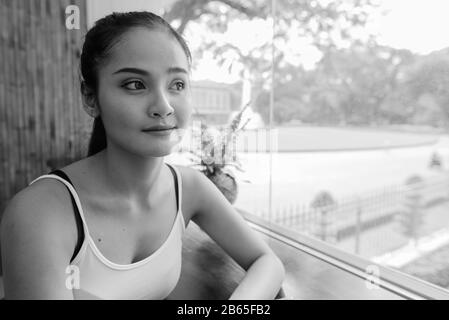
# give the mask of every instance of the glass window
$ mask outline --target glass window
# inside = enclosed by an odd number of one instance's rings
[[[443,1],[317,1],[301,2],[277,0],[275,4],[274,87],[262,89],[256,100],[256,108],[266,119],[272,89],[274,93],[273,126],[277,132],[278,148],[272,157],[272,207],[269,218],[284,226],[332,244],[336,247],[449,289],[449,144],[448,126],[449,78],[449,38],[437,36],[449,27],[448,21],[444,14],[447,4]]]
[[[163,15],[187,40],[193,53],[192,98],[194,109],[191,131],[187,133],[181,148],[166,160],[185,165],[201,164],[201,158],[193,156],[202,142],[218,139],[239,111],[244,110],[240,123],[244,127],[233,142],[225,167],[220,167],[228,177],[215,180],[218,184],[235,190],[227,195],[236,207],[301,233],[329,243],[337,248],[421,278],[444,288],[449,288],[449,161],[449,37],[439,36],[449,27],[444,0],[420,0],[412,1],[386,0],[330,1],[326,0],[298,1],[276,0],[268,1],[256,0],[196,2],[187,11],[183,1],[172,0],[159,2],[154,10]]]
[[[211,178],[217,186],[235,206],[253,213],[268,216],[270,172],[268,150],[265,145],[264,153],[257,153],[255,149],[243,152],[243,144],[252,145],[249,139],[260,138],[256,133],[257,128],[264,128],[269,125],[256,112],[254,102],[262,87],[262,73],[269,77],[271,62],[272,21],[265,2],[257,1],[227,3],[219,1],[194,3],[195,7],[186,14],[185,2],[177,1],[165,6],[163,15],[172,25],[177,27],[188,42],[193,55],[192,86],[192,103],[194,107],[194,114],[192,118],[192,130],[185,138],[181,149],[166,160],[193,166],[199,169],[205,169],[197,164],[204,164],[205,158],[199,159],[194,149],[214,141],[216,146],[220,146],[228,135],[231,123],[242,109],[251,101],[251,105],[245,109],[237,126],[238,134],[226,142],[225,156],[221,157],[221,150],[213,150],[213,164],[208,166],[215,171]],[[270,84],[265,83],[264,87],[268,89]],[[254,122],[253,116],[260,120]]]

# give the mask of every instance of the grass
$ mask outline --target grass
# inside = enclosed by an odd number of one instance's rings
[[[419,258],[403,267],[400,270],[408,274],[412,275],[429,282],[444,288],[449,289],[449,245],[447,245]]]
[[[273,131],[275,141],[275,145],[274,149],[280,152],[292,152],[299,151],[303,152],[322,151],[363,150],[409,147],[433,144],[437,142],[439,134],[419,134],[408,132],[402,132],[371,128],[331,127],[281,127]],[[264,148],[268,150],[267,143],[268,131],[261,129],[256,130],[249,130],[241,132],[237,142],[239,151],[244,149],[246,139],[246,146],[249,151],[254,151],[261,152]]]

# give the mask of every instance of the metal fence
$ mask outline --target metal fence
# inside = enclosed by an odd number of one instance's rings
[[[424,179],[410,184],[396,185],[351,197],[339,199],[331,204],[318,207],[297,203],[290,203],[276,210],[269,216],[268,220],[299,232],[337,245],[341,244],[342,248],[365,256],[374,256],[403,245],[412,238],[417,238],[437,230],[443,227],[449,227],[449,183],[449,173],[443,173],[436,177]]]

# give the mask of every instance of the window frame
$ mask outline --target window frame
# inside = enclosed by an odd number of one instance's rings
[[[432,300],[445,300],[449,299],[449,290],[446,289],[405,273],[376,263],[364,258],[337,248],[323,241],[304,235],[261,218],[241,209],[235,208],[242,215],[252,228],[271,237],[335,266],[363,279],[366,279],[369,274],[366,273],[367,267],[373,265],[378,267],[380,276],[378,286],[406,299],[417,300],[429,299]]]

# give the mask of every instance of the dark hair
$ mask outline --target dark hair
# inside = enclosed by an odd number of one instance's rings
[[[134,27],[144,27],[164,31],[171,35],[178,41],[185,53],[190,67],[192,59],[190,51],[184,39],[171,27],[169,23],[159,16],[150,12],[140,12],[113,13],[97,21],[93,27],[86,33],[80,60],[81,84],[81,88],[82,94],[86,94],[84,90],[87,87],[97,99],[98,81],[98,71],[99,67],[109,56],[112,47],[119,42],[124,33]],[[94,121],[92,133],[88,149],[88,157],[95,154],[106,148],[106,134],[101,117],[97,116]]]

